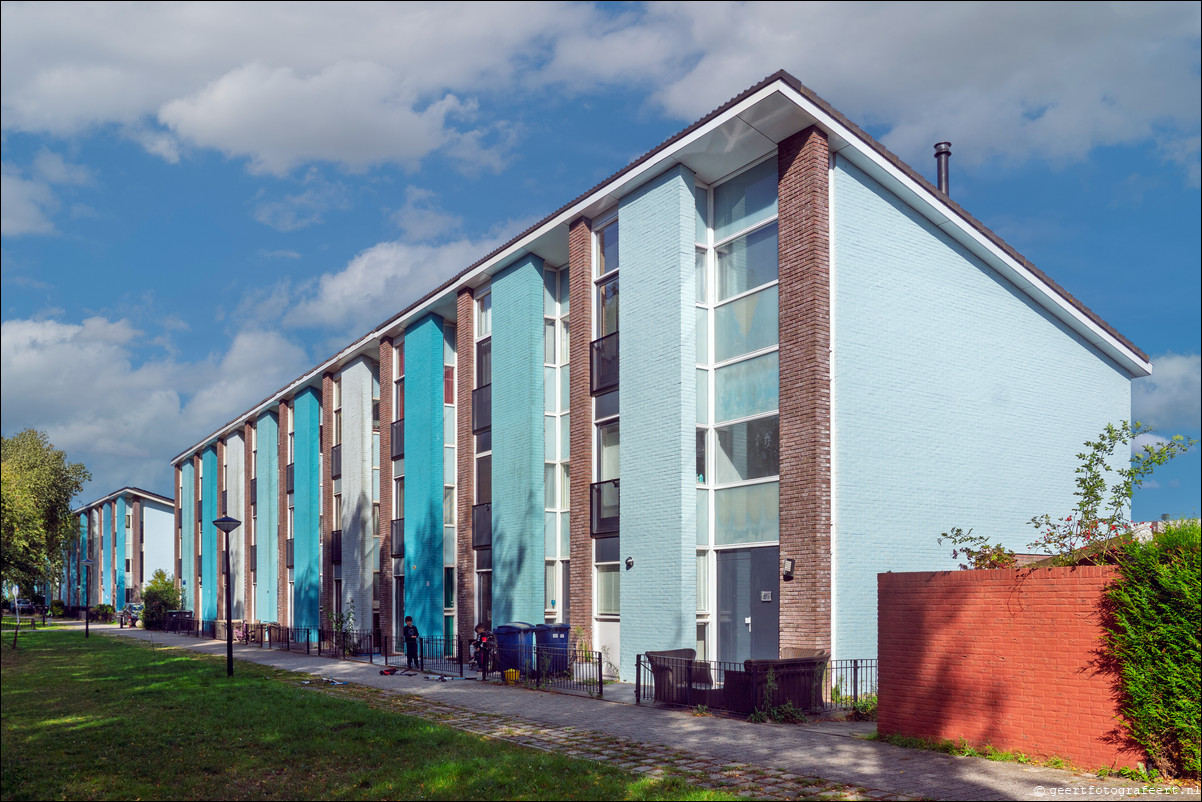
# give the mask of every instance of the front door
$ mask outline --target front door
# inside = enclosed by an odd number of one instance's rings
[[[718,660],[726,662],[741,662],[747,659],[776,659],[779,655],[778,645],[779,625],[779,546],[717,551],[718,645]]]

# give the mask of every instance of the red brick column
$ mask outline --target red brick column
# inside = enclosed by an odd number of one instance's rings
[[[794,580],[781,582],[780,647],[831,648],[832,585],[831,566],[830,323],[829,152],[826,134],[813,126],[781,142],[778,148],[779,191],[780,483],[780,558],[795,560]]]
[[[244,423],[242,432],[244,453],[243,472],[243,508],[241,512],[242,525],[239,534],[243,542],[244,566],[244,593],[245,617],[246,621],[256,621],[257,617],[251,602],[253,595],[252,571],[257,567],[249,561],[251,541],[250,531],[254,501],[251,496],[251,469],[254,453],[251,447],[251,439],[255,432],[254,424],[249,419]],[[256,532],[256,543],[259,536]]]
[[[592,425],[590,346],[592,335],[592,241],[591,220],[581,217],[569,225],[569,286],[570,320],[569,343],[570,475],[570,580],[569,595],[571,607],[569,614],[573,640],[578,638],[592,642],[592,611],[593,591],[592,574],[593,544],[591,534],[590,493],[593,436]]]
[[[288,435],[287,430],[290,412],[287,401],[280,401],[277,411],[277,482],[279,506],[275,539],[278,552],[277,591],[277,619],[281,624],[290,620],[288,589],[288,577],[286,541],[288,537],[288,524],[287,520],[288,508],[287,489]]]
[[[320,446],[322,457],[321,480],[321,514],[319,518],[320,525],[321,593],[319,601],[319,619],[322,627],[330,627],[330,616],[334,609],[333,565],[332,560],[332,530],[336,527],[341,527],[341,522],[334,522],[332,469],[333,419],[333,373],[325,373],[322,378],[321,407],[321,441]]]
[[[472,395],[475,380],[474,327],[474,297],[471,288],[463,288],[457,295],[456,353],[457,357],[457,455],[456,620],[457,634],[467,642],[473,638],[475,625],[474,572],[475,566],[473,544],[472,509],[475,502],[474,487],[475,448],[472,415]]]
[[[381,541],[379,568],[380,574],[379,598],[380,618],[380,629],[383,637],[390,638],[393,626],[392,613],[393,581],[391,547],[391,523],[393,516],[393,480],[392,439],[394,378],[394,345],[391,337],[381,337],[378,350],[380,395],[380,485],[379,490]],[[389,650],[393,651],[393,645],[389,641]]]

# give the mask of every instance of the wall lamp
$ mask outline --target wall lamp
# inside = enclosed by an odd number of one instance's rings
[[[783,562],[782,578],[786,581],[790,581],[794,579],[795,560],[792,558],[786,558]]]

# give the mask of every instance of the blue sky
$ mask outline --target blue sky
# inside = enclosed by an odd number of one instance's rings
[[[777,68],[788,70],[928,177],[934,177],[933,142],[952,140],[952,194],[962,205],[1152,357],[1156,373],[1133,387],[1134,414],[1164,433],[1200,433],[1200,17],[1198,4],[704,4],[268,5],[232,4],[4,4],[2,11],[2,428],[6,435],[35,426],[95,473],[84,500],[130,484],[169,494],[171,457],[468,264]],[[1198,514],[1202,462],[1196,452],[1163,470],[1135,497],[1134,518]]]

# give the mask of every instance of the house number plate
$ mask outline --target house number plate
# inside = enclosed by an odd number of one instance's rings
[[[762,602],[772,602],[772,591],[761,591],[760,596]]]

